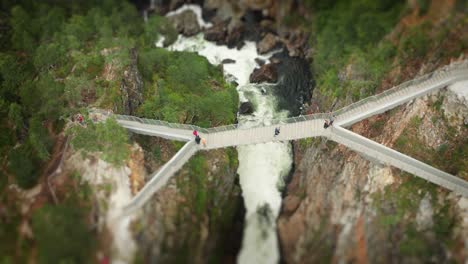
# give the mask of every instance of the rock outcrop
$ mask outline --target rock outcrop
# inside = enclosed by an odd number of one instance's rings
[[[458,196],[444,189],[393,168],[373,162],[371,158],[324,139],[315,139],[294,143],[296,169],[288,186],[278,222],[279,237],[285,263],[351,263],[422,263],[429,261],[441,263],[453,261],[462,263],[466,258],[463,248],[468,248],[463,219],[468,219],[466,198]],[[430,149],[443,142],[444,126],[431,126],[432,132],[425,123],[437,120],[437,114],[447,117],[453,114],[436,111],[449,108],[454,102],[453,94],[444,91],[414,101],[393,111],[385,117],[378,116],[360,122],[351,128],[355,131],[390,146],[418,120],[417,127],[413,129],[418,133],[417,137]],[[377,134],[371,132],[374,121],[384,122]],[[453,121],[448,126],[456,125],[461,121]],[[433,106],[435,102],[441,103],[438,109]],[[451,223],[450,227],[442,224],[442,222]]]
[[[226,32],[225,24],[221,22],[216,24],[214,26],[204,31],[204,38],[209,41],[212,41],[220,44],[221,43],[225,42]]]
[[[171,21],[178,32],[187,36],[191,36],[196,34],[200,32],[201,29],[199,24],[198,23],[197,18],[195,13],[190,10],[187,10],[180,13],[181,14],[176,14],[169,17],[169,21]]]
[[[250,102],[242,102],[239,107],[239,114],[244,115],[252,114],[254,111],[253,104]]]
[[[268,32],[258,44],[258,48],[257,49],[260,54],[264,54],[270,51],[276,47],[278,46],[279,42],[278,37]]]
[[[143,81],[140,73],[139,73],[137,64],[138,54],[136,48],[130,49],[130,65],[124,70],[123,75],[121,82],[120,89],[122,104],[122,113],[129,115],[134,115],[136,109],[142,104],[143,100]],[[113,112],[118,112],[117,110]]]
[[[278,77],[277,74],[276,65],[274,64],[264,64],[259,68],[254,70],[252,74],[250,76],[250,82],[253,83],[261,83],[263,82],[274,83],[276,82]]]

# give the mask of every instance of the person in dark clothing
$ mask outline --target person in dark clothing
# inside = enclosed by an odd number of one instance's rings
[[[334,121],[334,115],[333,115],[330,117],[329,126],[333,126],[332,125]]]
[[[274,136],[276,137],[276,136],[280,134],[280,129],[279,128],[275,128]]]
[[[326,130],[330,125],[329,123],[328,120],[325,120],[323,128],[324,127]]]
[[[196,135],[195,140],[196,143],[199,144],[200,144],[201,139],[199,135]]]

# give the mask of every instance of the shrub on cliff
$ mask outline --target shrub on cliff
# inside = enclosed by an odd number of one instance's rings
[[[138,66],[145,81],[145,101],[139,109],[139,114],[144,117],[166,120],[172,122],[185,122],[207,127],[230,123],[234,121],[238,103],[238,96],[235,88],[224,81],[221,68],[211,65],[206,58],[190,52],[171,52],[163,49],[151,48],[140,52]]]
[[[126,129],[120,126],[115,119],[109,118],[104,122],[100,123],[94,123],[89,120],[88,119],[86,127],[78,126],[72,128],[70,132],[73,136],[73,138],[71,142],[73,147],[82,151],[85,153],[94,152],[102,152],[102,159],[113,164],[120,165],[129,157],[130,151],[128,145],[128,139]]]

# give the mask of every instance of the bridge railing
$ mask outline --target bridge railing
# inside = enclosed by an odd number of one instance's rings
[[[337,116],[346,112],[350,111],[370,102],[375,102],[382,98],[390,95],[395,94],[411,86],[420,84],[426,81],[433,80],[442,77],[452,77],[452,75],[457,76],[459,70],[468,70],[468,59],[460,62],[456,62],[441,68],[433,72],[429,73],[408,81],[404,82],[399,85],[387,90],[383,92],[366,98],[346,106],[337,110],[332,113]]]
[[[278,119],[269,120],[268,124],[260,124],[243,128],[235,124],[228,125],[209,128],[203,128],[198,126],[187,124],[181,124],[152,119],[141,118],[133,116],[121,115],[115,114],[116,119],[121,120],[125,120],[137,122],[144,124],[155,125],[178,129],[191,130],[197,130],[203,133],[215,133],[238,129],[247,129],[257,127],[271,126],[312,120],[329,118],[333,115],[338,116],[368,103],[377,101],[384,97],[397,93],[411,86],[419,84],[429,80],[436,80],[443,77],[457,77],[457,75],[466,75],[468,71],[468,59],[460,62],[456,62],[441,68],[431,73],[423,75],[415,79],[403,83],[376,95],[371,96],[356,102],[330,113],[322,113]],[[92,110],[94,111],[109,114],[108,112],[100,110]]]

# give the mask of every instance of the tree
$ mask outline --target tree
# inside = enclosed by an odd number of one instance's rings
[[[39,97],[36,97],[35,100],[41,100],[40,105],[39,114],[42,114],[44,118],[51,120],[58,120],[62,112],[63,106],[63,102],[64,84],[56,82],[50,74],[42,74],[37,82],[36,88],[39,92]]]
[[[22,145],[10,151],[8,167],[11,173],[14,174],[17,182],[20,187],[26,189],[33,187],[36,183],[37,179],[37,173],[35,163],[30,157],[31,153],[27,150],[27,146]]]
[[[66,101],[71,105],[77,105],[81,100],[81,93],[83,90],[87,90],[91,88],[93,83],[84,76],[74,77],[76,76],[71,76],[65,80],[64,95]]]
[[[48,160],[50,155],[49,152],[52,146],[52,141],[49,135],[47,130],[44,126],[42,120],[37,116],[35,116],[29,120],[29,128],[28,139],[30,144],[32,148],[35,152],[38,157],[43,161]]]
[[[31,27],[34,23],[31,23],[31,16],[23,8],[19,6],[14,6],[11,11],[11,19],[10,23],[12,27],[12,41],[13,47],[17,49],[26,51],[31,53],[35,49],[36,41],[34,34],[31,31]]]
[[[154,46],[154,44],[160,37],[164,36],[165,38],[164,45],[169,45],[176,41],[178,34],[176,30],[170,22],[164,17],[154,15],[150,16],[144,26],[144,36],[145,44],[149,46]]]
[[[43,44],[38,47],[35,52],[34,59],[33,58],[34,65],[37,71],[48,70],[49,66],[54,66],[61,63],[65,58],[66,53],[62,46],[57,43],[52,43],[48,44]]]
[[[13,103],[9,105],[8,117],[13,123],[16,127],[17,129],[21,129],[23,125],[23,121],[22,110],[20,105],[16,103]]]
[[[72,196],[65,203],[56,206],[47,204],[34,213],[32,219],[32,226],[38,248],[38,257],[39,263],[92,263],[92,256],[91,252],[94,244],[94,237],[87,226],[85,220],[85,208],[81,207],[76,198]]]

